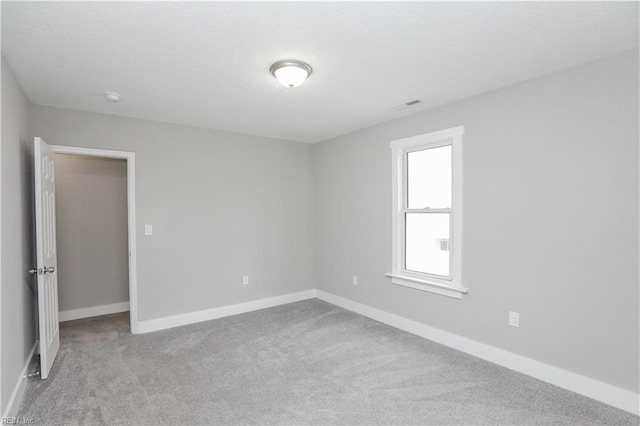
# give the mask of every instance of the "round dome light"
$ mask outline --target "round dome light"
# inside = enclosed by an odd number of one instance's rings
[[[280,83],[289,88],[293,88],[299,86],[305,82],[307,78],[311,75],[312,69],[309,65],[303,62],[295,60],[285,60],[274,63],[269,70]]]

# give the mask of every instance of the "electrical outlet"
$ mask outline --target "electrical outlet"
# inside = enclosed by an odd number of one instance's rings
[[[357,277],[357,275],[353,275],[353,277],[352,281],[353,285],[359,285],[358,275]]]
[[[151,224],[145,224],[144,231],[146,236],[152,235],[153,231],[152,226]]]
[[[249,277],[248,275],[244,275],[243,278],[243,285],[248,285],[249,283]]]
[[[509,325],[515,327],[519,327],[519,314],[520,313],[516,312],[509,311],[509,317],[508,321]]]

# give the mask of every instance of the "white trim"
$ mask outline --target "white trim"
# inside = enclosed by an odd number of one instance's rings
[[[456,127],[396,140],[390,142],[392,153],[392,270],[387,276],[392,277],[393,284],[461,299],[469,290],[463,287],[462,268],[462,193],[463,189],[462,180],[463,166],[462,147],[463,126]],[[419,149],[428,149],[448,145],[452,146],[452,205],[450,209],[429,209],[428,212],[449,211],[451,220],[450,237],[450,269],[448,277],[439,277],[435,275],[406,271],[404,265],[404,242],[405,212],[412,211],[405,206],[406,190],[405,156],[407,152]]]
[[[459,299],[461,299],[463,294],[468,293],[468,289],[438,282],[421,279],[403,275],[401,276],[388,273],[385,276],[392,278],[392,283],[398,285],[420,290],[439,294]]]
[[[2,174],[0,171],[0,289],[4,288],[2,284],[2,238],[1,234],[2,226],[1,227],[2,222],[1,215],[2,210],[1,201],[2,199],[1,192],[2,185],[1,180]],[[1,377],[0,380],[0,413],[2,410],[2,392]],[[1,318],[2,296],[2,291],[0,291],[0,320]],[[2,350],[0,350],[0,372],[2,368]],[[3,341],[2,338],[2,334],[1,330],[2,328],[0,325],[0,349]],[[0,166],[2,163],[1,159],[2,157],[1,140],[0,142]],[[0,60],[0,70],[1,70],[2,62],[4,62],[4,56]],[[0,115],[0,128],[2,127],[2,123],[1,114]]]
[[[455,349],[557,386],[640,416],[640,394],[538,361],[489,345],[430,326],[320,290],[317,290],[317,298],[340,307],[381,322],[402,330]]]
[[[118,313],[125,312],[130,310],[130,306],[129,302],[120,302],[122,303],[117,303],[78,309],[63,311],[59,311],[59,321],[62,322],[85,318]]]
[[[9,400],[6,408],[3,414],[3,418],[15,417],[17,415],[19,407],[21,403],[28,383],[28,369],[32,362],[33,356],[40,341],[36,341],[33,346],[29,354],[25,363]]]
[[[436,144],[454,138],[461,138],[464,132],[464,126],[458,126],[456,127],[450,128],[409,137],[395,140],[390,143],[391,148],[403,148],[426,144]]]
[[[133,152],[74,147],[55,145],[51,145],[55,154],[61,154],[80,155],[105,158],[125,159],[127,162],[127,176],[128,238],[129,260],[129,290],[130,312],[130,329],[133,334],[139,333],[138,321],[137,284],[137,261],[136,238],[135,166],[135,153]]]
[[[118,151],[99,149],[77,147],[57,145],[50,145],[53,149],[56,154],[79,155],[94,157],[122,159],[128,160],[135,153],[126,151]]]
[[[316,297],[316,290],[310,290],[278,296],[225,306],[199,311],[186,313],[162,318],[139,321],[138,328],[139,333],[144,333],[162,330],[180,326],[212,320],[225,317],[287,304]]]

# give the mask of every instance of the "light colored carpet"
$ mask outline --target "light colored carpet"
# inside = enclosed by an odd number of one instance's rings
[[[315,299],[193,325],[142,335],[130,335],[126,313],[65,323],[61,327],[62,345],[51,376],[46,381],[30,380],[19,415],[34,419],[40,424],[555,424],[639,424],[640,418],[600,403],[382,324]]]

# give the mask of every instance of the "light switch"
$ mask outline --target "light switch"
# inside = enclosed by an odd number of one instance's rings
[[[152,225],[150,224],[145,224],[145,229],[144,227],[145,235],[152,235]]]
[[[509,311],[509,318],[508,322],[510,326],[517,327],[519,327],[519,313],[517,312]]]

